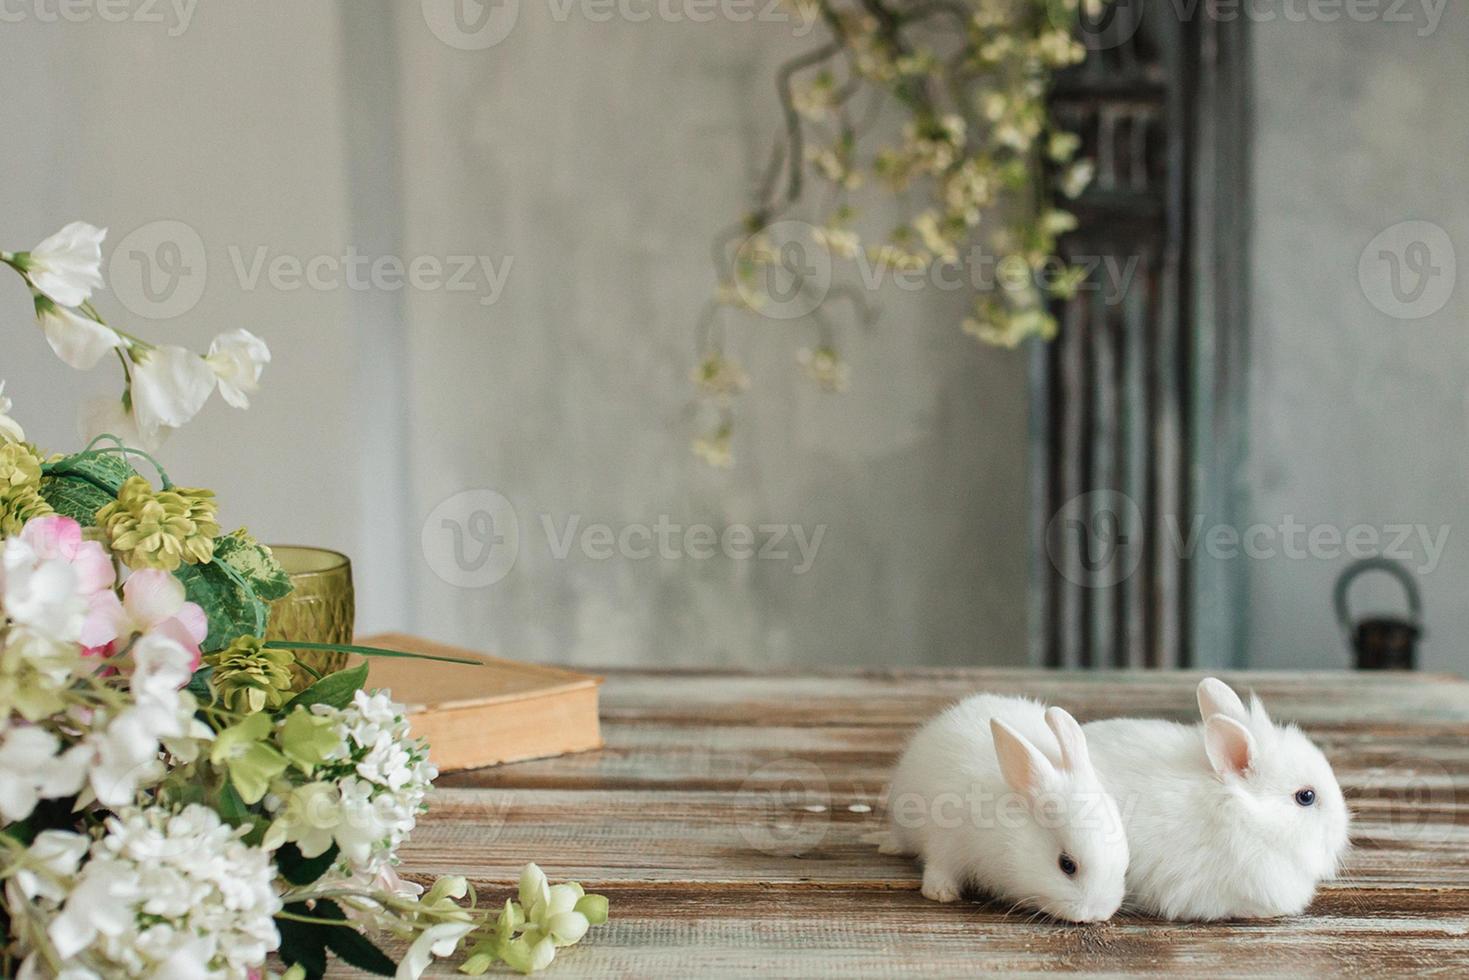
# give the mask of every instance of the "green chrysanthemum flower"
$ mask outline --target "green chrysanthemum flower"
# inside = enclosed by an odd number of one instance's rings
[[[40,483],[42,459],[37,448],[25,442],[11,442],[0,445],[0,493],[8,489],[26,485],[36,486]]]
[[[17,442],[0,445],[0,537],[16,535],[29,519],[53,513],[52,509],[39,493],[42,460],[37,449],[28,443]]]
[[[213,491],[183,488],[155,491],[145,479],[134,475],[123,484],[117,500],[101,508],[96,515],[97,524],[106,532],[110,548],[132,569],[156,568],[174,572],[182,563],[201,564],[212,560],[215,539],[220,533]]]
[[[210,683],[219,702],[230,710],[245,714],[252,714],[268,709],[279,709],[292,695],[292,667],[295,657],[289,650],[265,648],[263,638],[246,635],[238,638],[225,650],[206,656],[203,660],[213,668]]]
[[[27,522],[34,518],[46,516],[54,513],[53,509],[41,495],[36,487],[24,485],[7,490],[0,497],[0,537],[8,537],[19,534]]]

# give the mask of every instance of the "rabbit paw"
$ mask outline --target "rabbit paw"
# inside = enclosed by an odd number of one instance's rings
[[[922,895],[929,900],[942,903],[951,903],[956,901],[960,898],[961,888],[959,881],[945,872],[933,867],[927,867],[924,872],[922,886]]]

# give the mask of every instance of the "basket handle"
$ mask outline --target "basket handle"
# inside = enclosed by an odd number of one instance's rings
[[[1350,586],[1360,574],[1370,571],[1381,571],[1396,579],[1403,588],[1408,601],[1410,618],[1413,625],[1421,628],[1422,614],[1421,596],[1415,579],[1401,563],[1381,556],[1360,559],[1348,566],[1337,579],[1334,591],[1334,602],[1339,626],[1349,646],[1354,642],[1354,630],[1350,615],[1348,600]]]

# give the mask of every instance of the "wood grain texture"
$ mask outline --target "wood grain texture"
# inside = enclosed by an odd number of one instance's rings
[[[1469,682],[1426,675],[1231,675],[1229,681],[1260,693],[1277,718],[1299,721],[1331,758],[1354,811],[1353,849],[1342,878],[1324,886],[1305,916],[1281,920],[1200,925],[1124,917],[1090,929],[1029,920],[980,900],[944,907],[922,900],[913,863],[878,854],[869,838],[879,829],[886,773],[912,727],[951,700],[980,689],[1028,693],[1064,704],[1084,719],[1136,713],[1189,719],[1197,675],[1152,673],[1052,674],[1022,671],[927,671],[762,675],[719,671],[610,673],[604,689],[604,750],[443,778],[431,810],[403,852],[406,875],[423,880],[449,872],[467,873],[490,902],[511,890],[521,864],[534,859],[554,878],[574,878],[612,898],[612,921],[555,963],[555,976],[674,977],[753,975],[782,977],[943,976],[1042,971],[1235,975],[1469,974]]]

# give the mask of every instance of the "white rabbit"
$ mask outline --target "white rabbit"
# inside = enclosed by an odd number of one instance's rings
[[[1104,793],[1090,762],[1082,729],[1066,711],[1028,700],[980,694],[955,705],[931,721],[914,736],[894,771],[888,801],[889,836],[883,851],[921,856],[924,864],[922,894],[938,902],[956,901],[964,885],[975,885],[1004,901],[1029,906],[1062,920],[1085,922],[1108,920],[1122,902],[1128,856],[1126,836],[1113,800]]]
[[[1248,710],[1231,688],[1213,677],[1200,682],[1197,695],[1203,724],[1190,726],[1159,720],[1120,719],[1091,722],[1084,727],[1097,771],[1122,811],[1132,858],[1127,875],[1127,907],[1173,919],[1203,920],[1300,914],[1310,902],[1320,881],[1333,876],[1348,845],[1349,816],[1339,785],[1325,756],[1297,727],[1274,725],[1256,696]]]

